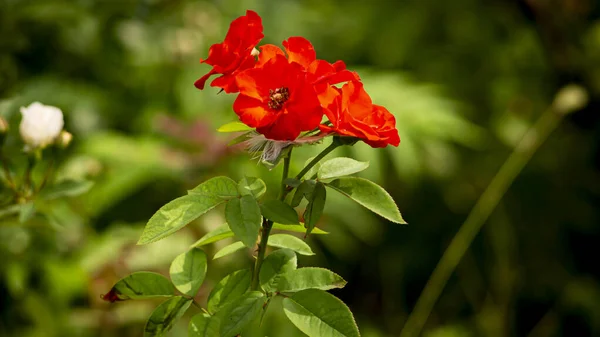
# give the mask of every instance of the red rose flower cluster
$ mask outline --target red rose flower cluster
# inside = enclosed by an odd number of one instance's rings
[[[200,61],[213,66],[211,71],[196,81],[195,86],[202,90],[211,75],[221,75],[212,81],[210,85],[219,88],[228,93],[239,93],[233,105],[233,109],[243,123],[254,128],[268,139],[288,141],[294,140],[304,131],[319,130],[323,133],[358,138],[373,147],[398,146],[400,141],[394,117],[385,107],[373,104],[356,73],[348,70],[342,61],[331,63],[316,58],[316,53],[311,43],[302,37],[292,37],[283,42],[284,50],[274,45],[267,44],[255,49],[264,36],[261,18],[255,12],[248,10],[245,16],[239,17],[232,22],[224,41],[210,47],[208,59]],[[328,117],[328,122],[322,124],[323,116]],[[334,85],[343,84],[341,89]]]

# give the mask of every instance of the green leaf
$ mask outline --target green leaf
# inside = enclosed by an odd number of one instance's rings
[[[281,230],[299,233],[305,233],[306,231],[306,227],[305,229],[303,222],[299,225],[284,225],[276,223],[273,224],[273,229]],[[319,235],[329,234],[329,233],[320,229],[316,227],[312,230],[312,234],[321,234]]]
[[[185,298],[180,296],[176,296],[159,305],[152,313],[145,326],[144,337],[155,337],[164,336],[185,313],[191,304],[193,300]]]
[[[348,307],[340,300],[334,296],[322,290],[314,289],[309,289],[298,292],[291,297],[283,299],[284,313],[293,324],[300,330],[308,336],[331,337],[360,337],[359,331],[352,314]]]
[[[303,182],[297,187],[291,202],[291,207],[296,207],[301,203],[302,199],[306,197],[308,199],[314,190],[316,182],[313,180],[306,180]]]
[[[230,141],[227,145],[230,146],[236,145],[243,142],[248,140],[249,139],[253,136],[253,132],[252,131],[248,131],[236,137]]]
[[[289,249],[280,249],[267,256],[263,262],[259,274],[259,279],[261,287],[267,292],[272,292],[277,289],[277,285],[280,275],[296,269],[297,265],[297,258],[295,253]]]
[[[286,178],[285,180],[284,178],[284,183],[288,186],[295,188],[299,186],[300,185],[302,181],[298,179],[294,178]]]
[[[291,271],[281,276],[278,285],[278,291],[283,292],[295,292],[310,289],[330,290],[336,288],[343,288],[347,283],[341,276],[329,270],[323,268],[307,267]]]
[[[287,234],[274,234],[269,237],[268,243],[269,246],[281,248],[287,248],[293,250],[299,254],[308,256],[315,255],[308,244],[302,240],[294,236]]]
[[[62,197],[72,197],[81,195],[89,191],[93,186],[94,182],[86,180],[65,180],[46,188],[42,191],[40,196],[45,199],[49,200],[56,199]]]
[[[262,293],[257,291],[253,291],[245,294],[219,311],[216,315],[221,321],[221,337],[233,337],[241,333],[243,329],[249,325],[252,321],[258,317],[266,301],[266,296]]]
[[[327,186],[340,193],[350,198],[371,211],[395,223],[406,224],[401,215],[392,197],[380,186],[366,179],[355,177],[343,177],[330,182]]]
[[[225,217],[229,226],[237,238],[241,240],[248,248],[253,248],[256,243],[262,220],[260,208],[255,198],[251,195],[246,195],[239,198],[232,199],[227,202],[225,210]]]
[[[319,167],[317,175],[319,180],[324,180],[346,176],[365,170],[369,167],[369,163],[357,161],[353,159],[344,157],[330,159],[325,162]]]
[[[228,275],[218,282],[211,292],[208,298],[207,308],[210,313],[215,313],[222,307],[242,296],[250,288],[252,275],[250,269],[246,269],[242,270],[239,270]]]
[[[141,245],[155,242],[172,234],[215,207],[226,201],[221,198],[212,196],[197,194],[191,194],[175,199],[164,206],[157,212],[153,215],[147,224],[138,242]]]
[[[305,225],[307,229],[306,235],[309,235],[312,231],[322,214],[325,206],[326,196],[326,190],[324,184],[319,181],[315,186],[314,190],[311,194],[307,207],[304,214]]]
[[[23,203],[25,204],[20,204],[19,215],[19,221],[20,223],[24,223],[31,219],[35,214],[36,210],[34,203],[30,201],[31,202]]]
[[[319,169],[321,165],[321,162],[319,162],[309,169],[309,171],[302,177],[299,178],[313,179],[316,176]],[[308,164],[316,157],[311,157],[313,158],[309,158],[305,163],[304,167],[308,166]]]
[[[194,297],[200,288],[205,278],[207,270],[207,255],[200,249],[194,248],[178,256],[174,259],[170,267],[170,274],[172,282],[179,291],[189,296]]]
[[[260,205],[262,215],[273,222],[284,224],[286,225],[299,224],[298,215],[295,209],[286,203],[282,201],[278,200],[269,200]]]
[[[174,295],[175,290],[171,282],[166,278],[160,274],[148,272],[135,272],[122,279],[115,284],[109,292],[101,297],[106,301],[112,302],[133,299],[143,299],[159,297],[169,297]]]
[[[224,176],[219,176],[210,179],[202,183],[193,189],[188,191],[189,194],[194,194],[220,198],[228,200],[239,196],[236,182],[229,178]]]
[[[232,254],[236,252],[245,248],[246,248],[245,244],[241,241],[237,241],[237,242],[231,244],[224,247],[214,254],[213,260]]]
[[[241,122],[237,121],[233,121],[225,124],[221,126],[217,129],[218,132],[225,133],[249,131],[254,129]]]
[[[220,337],[220,319],[217,317],[213,317],[206,313],[201,313],[192,317],[189,324],[188,333],[188,337]]]
[[[251,195],[258,199],[265,193],[267,189],[266,185],[263,180],[253,177],[245,177],[238,182],[238,190],[241,196],[247,195]]]
[[[193,244],[192,247],[198,247],[212,243],[222,240],[226,238],[233,237],[234,235],[229,226],[225,223],[205,235]]]

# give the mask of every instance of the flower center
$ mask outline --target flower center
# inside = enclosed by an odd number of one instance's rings
[[[289,89],[285,87],[284,87],[279,88],[274,90],[272,89],[269,90],[269,100],[268,104],[269,108],[273,109],[274,110],[280,110],[283,106],[283,105],[289,98]]]

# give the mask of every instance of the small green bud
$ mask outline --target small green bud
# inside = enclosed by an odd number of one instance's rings
[[[576,111],[583,108],[587,105],[589,97],[588,98],[588,93],[585,88],[575,84],[569,84],[561,89],[556,95],[553,104],[554,109],[559,113],[565,115]]]
[[[56,144],[59,148],[63,149],[67,148],[70,144],[73,138],[73,136],[70,132],[62,130],[56,140]]]

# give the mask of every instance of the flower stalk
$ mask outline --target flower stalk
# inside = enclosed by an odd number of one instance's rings
[[[263,218],[261,237],[258,247],[257,256],[253,272],[251,287],[252,291],[259,290],[260,287],[259,282],[259,277],[260,269],[264,260],[268,242],[269,236],[273,226],[273,223],[265,218]],[[291,162],[292,148],[288,153],[284,160],[283,172],[281,182],[281,188],[279,196],[279,199],[283,201],[285,199],[286,191],[286,185],[284,181],[288,178],[290,162]]]

